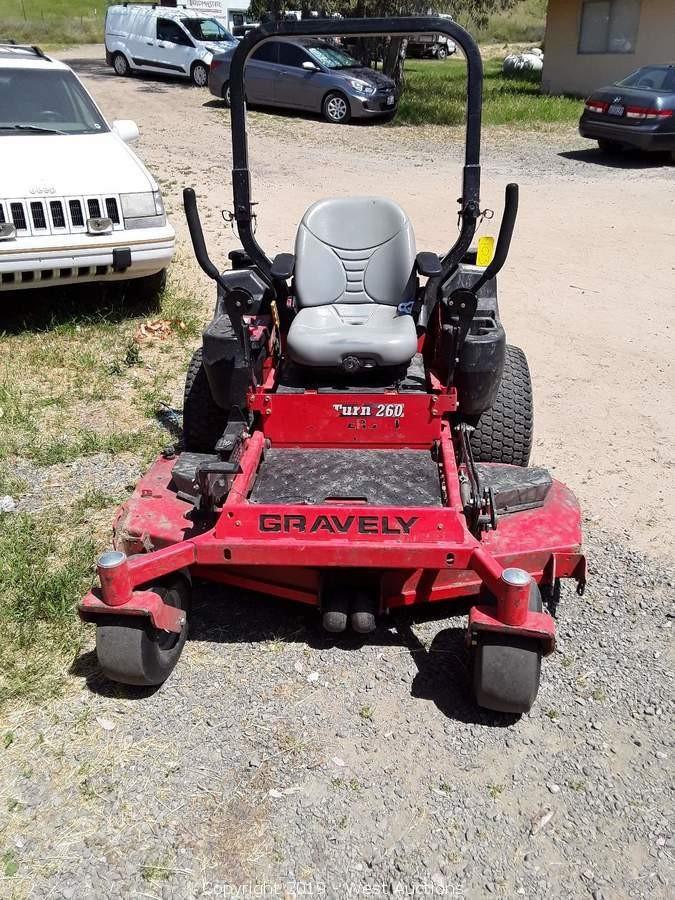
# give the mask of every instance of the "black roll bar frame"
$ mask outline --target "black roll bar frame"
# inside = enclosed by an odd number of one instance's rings
[[[442,273],[433,280],[439,287],[456,268],[471,244],[480,212],[480,154],[483,66],[478,46],[469,33],[454,21],[440,17],[427,16],[423,17],[395,17],[352,19],[318,19],[270,21],[247,33],[235,49],[230,68],[231,122],[233,167],[232,176],[235,221],[243,248],[267,280],[272,281],[270,270],[272,263],[256,240],[253,231],[244,88],[244,70],[247,59],[258,45],[269,39],[283,37],[379,36],[406,35],[423,32],[441,33],[449,37],[461,47],[467,60],[467,105],[465,149],[460,217],[461,226],[458,239],[441,260]]]

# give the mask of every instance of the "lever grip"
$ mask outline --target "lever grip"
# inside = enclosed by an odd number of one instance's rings
[[[198,211],[195,192],[193,188],[183,188],[183,203],[191,239],[196,258],[203,271],[212,279],[225,289],[225,285],[216,266],[209,258]]]
[[[505,205],[496,246],[494,257],[471,290],[476,291],[490,279],[497,275],[502,268],[507,259],[518,211],[519,193],[518,183],[508,183],[505,190]]]

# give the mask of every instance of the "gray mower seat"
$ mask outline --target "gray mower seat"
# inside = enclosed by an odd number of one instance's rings
[[[401,208],[387,199],[371,197],[322,200],[310,207],[300,223],[295,243],[295,285],[298,310],[287,335],[287,352],[296,364],[318,367],[337,367],[359,365],[396,366],[408,363],[417,350],[417,336],[414,322],[410,314],[399,314],[398,305],[414,301],[416,288],[415,259],[416,253],[414,237],[409,220]]]

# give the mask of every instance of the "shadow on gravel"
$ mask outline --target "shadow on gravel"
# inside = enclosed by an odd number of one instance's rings
[[[670,166],[670,158],[668,153],[642,153],[638,151],[628,151],[615,155],[609,155],[596,148],[588,148],[588,149],[560,152],[558,156],[572,161],[583,162],[615,169],[651,169]]]
[[[418,670],[411,687],[411,697],[432,701],[442,714],[451,719],[471,724],[479,724],[499,728],[512,726],[521,716],[482,710],[473,704],[468,652],[465,641],[466,632],[464,628],[456,627],[445,628],[437,633],[428,649],[413,632],[410,622],[398,621],[397,629],[407,647]]]
[[[274,642],[304,645],[316,650],[358,651],[367,646],[407,648],[418,670],[411,685],[411,697],[433,702],[442,714],[450,719],[493,727],[509,727],[520,717],[482,711],[472,703],[464,627],[447,627],[439,630],[428,649],[413,631],[414,624],[465,614],[471,603],[438,606],[432,611],[405,611],[386,620],[371,635],[358,635],[348,631],[341,635],[332,635],[322,630],[317,610],[284,600],[244,591],[229,591],[213,583],[195,583],[188,641],[237,645]],[[110,683],[99,671],[95,651],[87,651],[73,662],[69,673],[84,679],[89,690],[102,696],[141,700],[152,695],[158,688],[139,688]]]
[[[84,653],[74,660],[69,669],[69,674],[84,679],[87,687],[91,692],[101,696],[112,698],[137,699],[143,699],[151,696],[158,691],[161,686],[139,687],[111,682],[103,676],[99,668],[95,649]]]
[[[299,119],[323,123],[328,127],[337,127],[342,128],[351,126],[364,127],[372,127],[385,124],[393,120],[395,113],[388,112],[369,118],[354,118],[344,125],[337,126],[325,120],[321,113],[287,108],[265,106],[261,104],[253,104],[247,103],[247,109],[268,116],[291,120]],[[203,108],[214,109],[221,109],[229,112],[223,101],[214,98],[201,104]]]
[[[30,290],[14,291],[3,294],[2,310],[0,314],[0,334],[20,334],[24,332],[39,332],[62,326],[72,327],[105,321],[112,323],[147,314],[157,309],[157,301],[140,301],[123,281],[96,284],[66,285]]]

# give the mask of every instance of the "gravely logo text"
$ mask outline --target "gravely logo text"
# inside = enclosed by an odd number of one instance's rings
[[[373,535],[409,535],[419,517],[361,515],[329,515],[321,514],[314,517],[297,514],[261,514],[259,518],[259,531],[270,533],[324,533],[340,535],[356,534]]]

